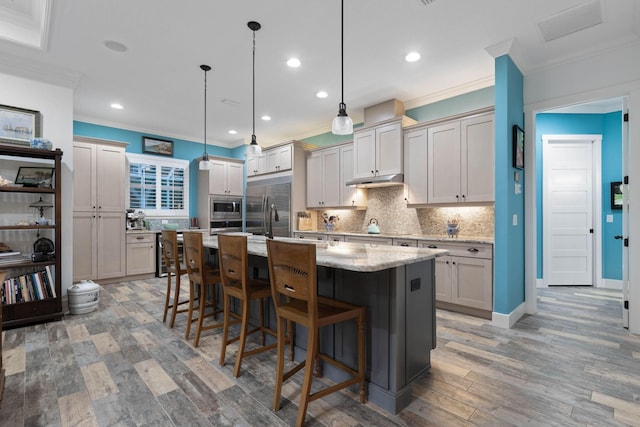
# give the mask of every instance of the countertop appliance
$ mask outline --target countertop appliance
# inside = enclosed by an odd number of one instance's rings
[[[126,230],[140,230],[144,229],[144,222],[145,214],[141,211],[135,212],[135,209],[126,209]]]
[[[269,217],[277,210],[279,219],[275,222],[275,216],[271,218],[272,228],[274,236],[286,237],[291,237],[291,225],[290,221],[292,206],[292,178],[290,175],[256,181],[247,182],[246,199],[246,231],[250,233],[264,235],[268,235]],[[275,205],[273,210],[271,205]]]

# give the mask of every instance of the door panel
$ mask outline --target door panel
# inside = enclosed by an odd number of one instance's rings
[[[544,208],[545,214],[543,223],[544,233],[544,280],[549,285],[593,285],[593,168],[593,140],[561,140],[547,139],[544,145]]]

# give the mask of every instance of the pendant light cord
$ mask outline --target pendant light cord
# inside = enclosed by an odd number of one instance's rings
[[[253,53],[252,62],[253,60],[252,69],[252,107],[253,111],[252,126],[253,126],[252,131],[253,129],[252,136],[253,136],[252,140],[255,140],[255,30],[253,30]]]
[[[341,0],[341,104],[344,104],[344,0]]]
[[[207,71],[205,68],[204,73],[204,153],[206,156],[207,152],[207,131],[206,133],[207,127]]]

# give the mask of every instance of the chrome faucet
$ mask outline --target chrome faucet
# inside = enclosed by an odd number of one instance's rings
[[[269,208],[269,224],[268,233],[267,237],[270,239],[273,239],[273,230],[272,219],[276,221],[277,222],[279,222],[279,217],[276,205],[275,204],[271,204]]]

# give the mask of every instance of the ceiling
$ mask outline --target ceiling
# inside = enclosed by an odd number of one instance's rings
[[[207,143],[230,147],[249,142],[252,131],[252,33],[246,23],[254,19],[263,25],[256,33],[255,74],[256,136],[263,147],[328,132],[340,101],[340,2],[336,0],[247,0],[225,1],[197,0],[0,0],[0,71],[74,87],[74,119],[170,137],[202,142],[204,130],[204,76],[199,65],[208,64],[214,69],[208,74]],[[517,62],[524,75],[538,69],[638,41],[640,33],[638,0],[435,0],[346,0],[344,8],[344,100],[355,123],[362,122],[364,108],[395,97],[410,108],[493,85],[494,61],[487,48],[512,39],[520,52]],[[117,52],[104,47],[107,40],[126,45],[126,52]],[[410,50],[421,53],[420,61],[409,63],[403,59]],[[299,58],[302,66],[290,69],[285,63],[292,55]],[[329,96],[321,100],[314,95],[324,89]],[[123,104],[121,111],[110,108],[111,103]],[[271,121],[259,119],[267,113]]]

